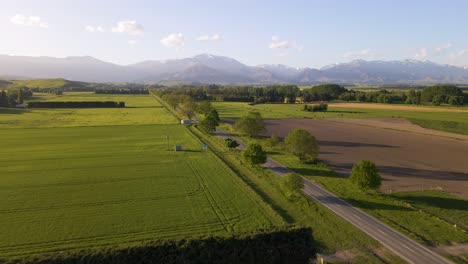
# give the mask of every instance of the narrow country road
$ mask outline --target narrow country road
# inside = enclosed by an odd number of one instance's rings
[[[426,264],[453,263],[448,260],[415,241],[411,239],[362,211],[354,207],[350,204],[324,189],[312,181],[304,178],[304,193],[320,203],[376,240],[402,258],[411,263],[420,264]],[[269,157],[264,166],[280,176],[293,172],[286,167]],[[243,142],[222,131],[217,129],[216,134],[224,139],[229,138],[237,140],[240,144],[239,149],[244,149],[245,145]]]

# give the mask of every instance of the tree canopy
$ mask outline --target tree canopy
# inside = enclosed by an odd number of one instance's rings
[[[266,150],[265,152],[260,144],[252,143],[253,144],[248,144],[246,148],[243,152],[242,155],[246,161],[252,165],[264,164],[265,163],[267,159],[267,155]]]
[[[259,135],[261,133],[266,131],[266,129],[264,121],[260,113],[258,112],[254,112],[252,111],[243,116],[237,120],[235,124],[235,128],[242,134],[244,135],[251,136],[250,137]]]
[[[314,136],[311,135],[307,130],[303,129],[293,129],[288,135],[285,139],[285,143],[289,151],[296,156],[303,162],[311,161],[315,160],[318,155],[319,147]]]
[[[351,182],[355,184],[362,189],[378,189],[381,184],[381,177],[375,164],[370,161],[365,160],[361,160],[353,166],[352,171],[350,178],[349,178]]]
[[[300,196],[300,192],[304,186],[304,182],[302,177],[297,174],[293,173],[290,173],[280,178],[280,188],[284,195],[289,199],[298,197]]]

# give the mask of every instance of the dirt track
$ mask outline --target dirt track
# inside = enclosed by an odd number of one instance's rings
[[[468,141],[444,137],[440,135],[428,135],[433,131],[425,129],[425,133],[416,132],[392,130],[380,127],[371,122],[384,122],[380,120],[361,120],[356,121],[340,119],[327,120],[301,119],[276,119],[267,121],[268,135],[272,133],[279,137],[285,137],[292,128],[304,128],[310,131],[318,140],[320,147],[320,159],[325,161],[334,167],[339,174],[349,175],[352,165],[362,159],[372,160],[376,163],[384,179],[382,188],[384,192],[407,191],[429,189],[440,189],[468,198]],[[396,124],[392,124],[397,128]]]

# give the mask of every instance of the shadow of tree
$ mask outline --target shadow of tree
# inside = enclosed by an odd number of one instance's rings
[[[30,112],[31,111],[27,109],[15,108],[0,108],[0,114],[22,114]]]

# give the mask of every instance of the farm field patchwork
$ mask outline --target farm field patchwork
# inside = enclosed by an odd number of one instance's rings
[[[468,110],[425,107],[423,111],[417,111],[422,107],[414,106],[404,106],[415,110],[403,109],[398,105],[385,105],[385,108],[377,107],[382,105],[374,104],[352,104],[355,108],[347,107],[338,107],[333,104],[329,104],[329,111],[325,112],[315,112],[317,113],[303,111],[303,104],[265,104],[249,105],[248,103],[228,102],[218,102],[213,104],[220,113],[221,118],[236,118],[249,111],[255,110],[261,113],[264,118],[309,118],[313,119],[330,118],[377,118],[398,117],[407,119],[416,124],[426,128],[461,134],[468,135]]]
[[[101,117],[91,120],[92,126],[75,127],[76,123],[68,127],[55,120],[54,114],[61,116],[60,109],[43,109],[50,114],[37,113],[15,108],[27,122],[21,122],[22,127],[34,126],[34,122],[43,122],[58,127],[22,128],[3,124],[0,133],[1,142],[0,159],[0,259],[67,250],[77,250],[91,246],[121,245],[162,238],[176,238],[205,235],[222,235],[284,225],[284,220],[265,203],[231,170],[210,151],[201,151],[201,143],[164,108],[159,108],[156,100],[149,96],[143,97],[136,96],[135,105],[148,103],[143,109],[156,118],[147,120],[143,116],[137,125],[126,125],[127,120],[111,116],[119,113],[110,111],[119,109],[102,109],[108,111]],[[97,112],[101,109],[64,109],[72,115],[81,115],[80,111],[88,110]],[[184,151],[172,151],[175,144],[182,144]],[[103,126],[97,126],[106,115],[110,120]],[[140,115],[131,111],[141,108],[124,108],[136,116]],[[1,114],[1,118],[16,114]],[[151,112],[154,108],[161,112]]]

